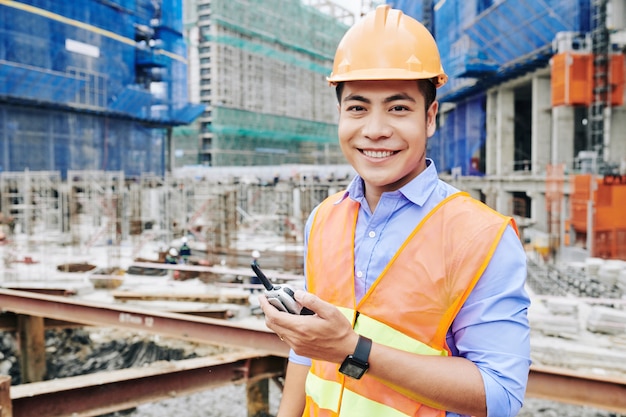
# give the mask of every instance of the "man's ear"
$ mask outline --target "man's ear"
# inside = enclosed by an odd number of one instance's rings
[[[438,101],[433,101],[428,110],[426,116],[426,129],[427,137],[431,137],[435,133],[436,127],[436,118],[438,110]]]

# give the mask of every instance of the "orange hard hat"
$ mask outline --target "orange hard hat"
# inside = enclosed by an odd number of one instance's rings
[[[388,5],[381,5],[365,16],[348,30],[338,45],[334,60],[333,71],[327,79],[332,84],[345,81],[366,80],[406,80],[431,79],[437,88],[446,83],[448,78],[442,67],[438,47],[432,35],[424,25],[397,9],[393,9]]]

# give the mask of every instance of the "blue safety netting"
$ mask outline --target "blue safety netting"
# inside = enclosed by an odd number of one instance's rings
[[[428,156],[434,160],[439,171],[444,172],[450,172],[455,168],[459,169],[458,173],[462,175],[485,175],[481,159],[481,153],[484,149],[486,141],[486,111],[485,107],[486,99],[485,95],[479,95],[458,103],[454,111],[446,112],[445,118],[433,136],[428,141]]]
[[[511,0],[494,1],[482,0],[446,0],[437,2],[434,8],[435,36],[439,47],[444,68],[450,77],[450,82],[439,91],[440,98],[449,101],[454,101],[507,79],[522,75],[527,72],[546,65],[553,52],[552,45],[557,33],[566,31],[575,32],[584,32],[589,30],[589,20],[590,0],[529,0],[525,1]]]
[[[69,113],[60,111],[36,109],[4,105],[0,110],[0,172],[22,171],[26,169],[34,171],[60,171],[64,179],[68,170],[123,170],[128,177],[138,177],[143,173],[164,174],[164,153],[165,133],[163,129],[152,129],[130,120],[109,120],[102,123],[102,119],[94,115]]]
[[[11,2],[0,2],[0,66],[1,94],[11,100],[44,102],[50,105],[69,106],[79,109],[83,108],[103,114],[112,113],[153,122],[175,125],[181,122],[174,116],[188,106],[186,66],[186,47],[182,32],[182,0],[76,0],[71,2],[50,0],[20,0]],[[137,36],[137,27],[141,27],[152,36],[146,40]],[[159,85],[159,94],[155,94],[152,86],[156,81]],[[146,99],[151,99],[146,105],[158,107],[145,111]]]
[[[204,106],[188,103],[186,47],[182,31],[182,0],[78,0],[68,1],[46,0],[17,0],[10,2],[0,2],[0,171],[41,170],[60,170],[64,176],[66,171],[89,169],[122,170],[129,176],[150,172],[156,174],[164,174],[164,144],[167,128],[190,123],[202,113]]]

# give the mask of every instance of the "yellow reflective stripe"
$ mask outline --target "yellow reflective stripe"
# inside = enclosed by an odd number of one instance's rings
[[[408,417],[409,415],[403,413],[391,407],[359,395],[347,389],[344,392],[340,415],[342,417]]]
[[[374,340],[379,343],[401,350],[423,355],[447,356],[448,352],[444,349],[440,350],[431,347],[417,340],[412,338],[397,330],[383,323],[361,313],[358,319],[355,329],[358,333]],[[353,309],[343,307],[339,307],[340,310],[348,320],[352,322],[355,313]]]
[[[341,383],[325,380],[310,372],[309,372],[306,379],[305,386],[305,392],[319,407],[330,410],[337,413],[342,387]]]
[[[345,389],[343,392],[343,398],[340,415],[343,417],[378,417],[382,416],[389,417],[407,417],[407,415],[393,408],[359,395],[349,390]],[[309,372],[305,385],[305,390],[307,394],[320,408],[329,410],[335,413],[339,413],[338,406],[340,399],[342,388],[340,383],[322,379]]]
[[[353,309],[348,308],[344,307],[338,307],[338,308],[347,319],[350,323],[353,323],[355,312],[355,310]]]

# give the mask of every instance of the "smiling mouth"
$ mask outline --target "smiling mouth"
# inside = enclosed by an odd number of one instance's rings
[[[384,158],[389,157],[399,152],[400,151],[376,151],[361,149],[361,153],[368,157],[375,158]]]

